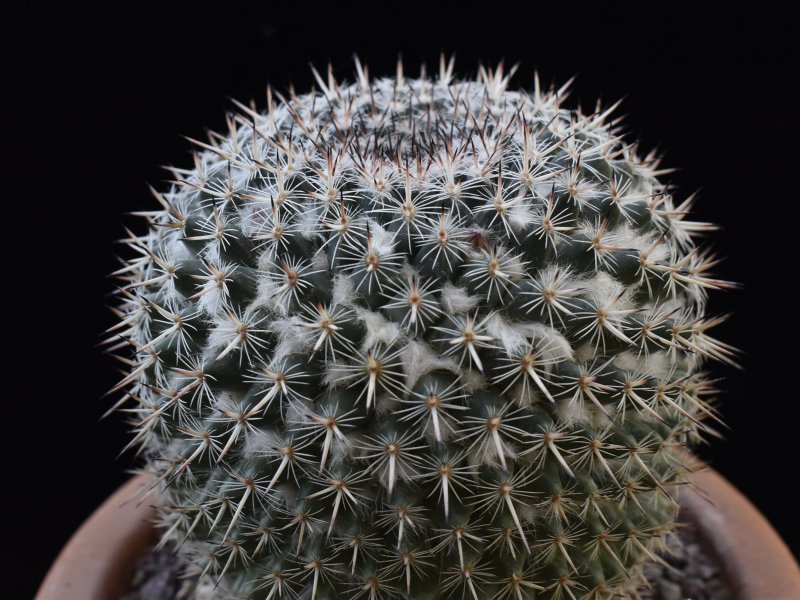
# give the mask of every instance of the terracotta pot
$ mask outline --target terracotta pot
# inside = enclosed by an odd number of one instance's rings
[[[149,483],[148,477],[143,475],[131,479],[104,502],[81,526],[58,555],[38,591],[35,600],[117,600],[129,589],[136,561],[142,556],[157,537],[152,524],[155,512],[151,502],[147,501],[137,504],[136,500]]]
[[[682,520],[695,523],[708,548],[715,554],[737,600],[800,600],[800,569],[789,550],[769,523],[744,496],[712,469],[706,469],[694,475],[694,482],[704,497],[688,489],[681,496]],[[136,560],[145,552],[156,537],[152,524],[154,509],[147,503],[137,504],[133,499],[149,482],[141,475],[131,480],[114,494],[83,524],[57,558],[39,590],[35,600],[116,600],[128,590]]]
[[[736,600],[800,600],[800,569],[791,552],[767,520],[748,499],[713,469],[708,468],[694,474],[693,479],[696,487],[702,496],[690,489],[682,494],[680,501],[683,513],[682,520],[694,522],[707,547],[715,556],[730,586]]]

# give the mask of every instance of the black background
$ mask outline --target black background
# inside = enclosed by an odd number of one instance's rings
[[[3,116],[7,131],[22,135],[13,151],[5,206],[21,207],[22,218],[6,219],[7,229],[26,238],[4,262],[7,315],[20,371],[4,377],[11,384],[2,429],[14,443],[4,457],[6,501],[12,499],[12,542],[6,549],[16,564],[12,585],[20,585],[18,598],[29,597],[70,532],[125,478],[133,456],[115,457],[128,438],[120,416],[97,421],[113,399],[100,397],[116,381],[115,364],[94,347],[100,332],[114,322],[104,305],[113,283],[105,276],[115,267],[114,252],[124,224],[139,225],[123,212],[155,207],[144,184],[160,186],[167,175],[158,165],[189,166],[189,145],[180,135],[203,138],[206,126],[221,132],[230,97],[264,106],[267,82],[283,92],[291,82],[303,92],[313,83],[309,60],[322,72],[330,59],[337,77],[353,80],[352,54],[355,50],[373,75],[392,74],[400,50],[409,75],[415,75],[423,59],[433,69],[441,52],[455,52],[458,75],[473,76],[479,63],[522,62],[513,85],[530,88],[536,68],[545,82],[561,83],[577,73],[571,103],[590,108],[598,96],[607,103],[621,98],[630,138],[665,151],[665,165],[681,168],[670,178],[684,196],[702,187],[696,214],[723,227],[712,243],[726,259],[719,267],[720,276],[743,283],[742,290],[712,295],[711,312],[734,314],[718,336],[744,350],[743,371],[713,364],[714,373],[724,378],[723,413],[732,431],[698,452],[754,501],[798,554],[797,495],[785,487],[798,484],[797,301],[787,287],[797,284],[797,164],[793,134],[797,100],[788,90],[797,73],[790,52],[791,20],[781,9],[761,3],[639,3],[526,3],[525,10],[492,1],[454,4],[330,3],[323,8],[302,2],[241,4],[204,2],[146,7],[142,3],[63,9],[33,5],[26,15],[5,22],[14,35],[6,39],[12,84],[3,95],[14,106]],[[44,261],[30,256],[32,247],[50,257]]]

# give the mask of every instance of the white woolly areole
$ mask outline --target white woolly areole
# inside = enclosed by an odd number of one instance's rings
[[[583,285],[587,290],[592,299],[600,306],[607,306],[613,304],[615,309],[620,310],[625,310],[637,307],[633,303],[633,290],[624,286],[618,281],[603,271],[599,271],[590,279],[583,279]]]
[[[613,361],[614,366],[635,373],[639,373],[646,376],[652,377],[658,380],[664,380],[675,370],[676,366],[674,362],[666,352],[652,352],[646,355],[626,351],[616,355]]]
[[[348,306],[354,306],[356,298],[355,289],[353,281],[350,277],[342,274],[335,275],[333,280],[332,303],[337,305]]]
[[[472,310],[480,301],[479,297],[469,295],[466,291],[446,280],[442,285],[440,300],[447,314],[462,314]]]
[[[315,340],[312,330],[302,327],[303,320],[297,316],[293,316],[288,318],[277,318],[270,323],[270,331],[276,335],[278,339],[276,346],[273,352],[273,362],[277,363],[280,359],[288,357],[292,355],[309,352]]]
[[[379,344],[390,346],[403,335],[399,325],[395,322],[389,320],[380,313],[359,307],[355,307],[355,312],[366,328],[366,334],[360,349],[365,352],[373,348]]]
[[[498,313],[493,313],[485,322],[486,331],[493,338],[495,343],[502,347],[509,354],[513,354],[523,348],[530,342],[535,342],[536,347],[540,352],[545,360],[555,362],[571,359],[573,351],[569,341],[558,331],[544,324],[532,321],[528,322],[511,321],[504,318]]]
[[[460,368],[455,360],[449,357],[442,357],[431,348],[429,344],[420,341],[410,340],[403,348],[401,355],[405,377],[405,384],[407,389],[412,389],[420,378],[427,374],[436,370],[450,371],[456,375],[460,374]]]

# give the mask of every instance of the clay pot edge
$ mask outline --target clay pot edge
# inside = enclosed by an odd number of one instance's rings
[[[157,512],[149,496],[142,502],[137,501],[151,484],[147,475],[140,475],[132,478],[115,491],[108,499],[87,518],[61,551],[49,570],[38,591],[34,600],[118,600],[129,588],[136,562],[157,538],[153,523]]]

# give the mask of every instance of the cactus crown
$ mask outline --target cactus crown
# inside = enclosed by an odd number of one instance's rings
[[[189,558],[192,572],[213,583],[222,597],[262,599],[397,598],[609,598],[631,593],[642,583],[642,565],[660,551],[675,519],[675,488],[690,471],[673,450],[706,432],[713,385],[699,368],[705,358],[732,362],[734,351],[708,334],[719,320],[703,316],[707,290],[730,286],[710,275],[715,258],[696,248],[692,238],[714,227],[687,219],[693,198],[676,204],[653,155],[642,158],[621,137],[610,107],[586,113],[561,107],[568,89],[509,91],[510,70],[481,68],[474,80],[459,80],[443,57],[436,76],[407,77],[399,63],[396,76],[373,79],[356,59],[356,81],[348,85],[314,72],[320,90],[286,97],[269,92],[266,113],[241,104],[228,118],[228,132],[199,143],[192,169],[170,169],[174,180],[166,192],[152,191],[161,208],[142,214],[150,227],[124,240],[134,256],[119,270],[119,322],[109,334],[108,345],[122,355],[129,372],[119,384],[133,416],[135,436],[158,483],[161,526]]]

